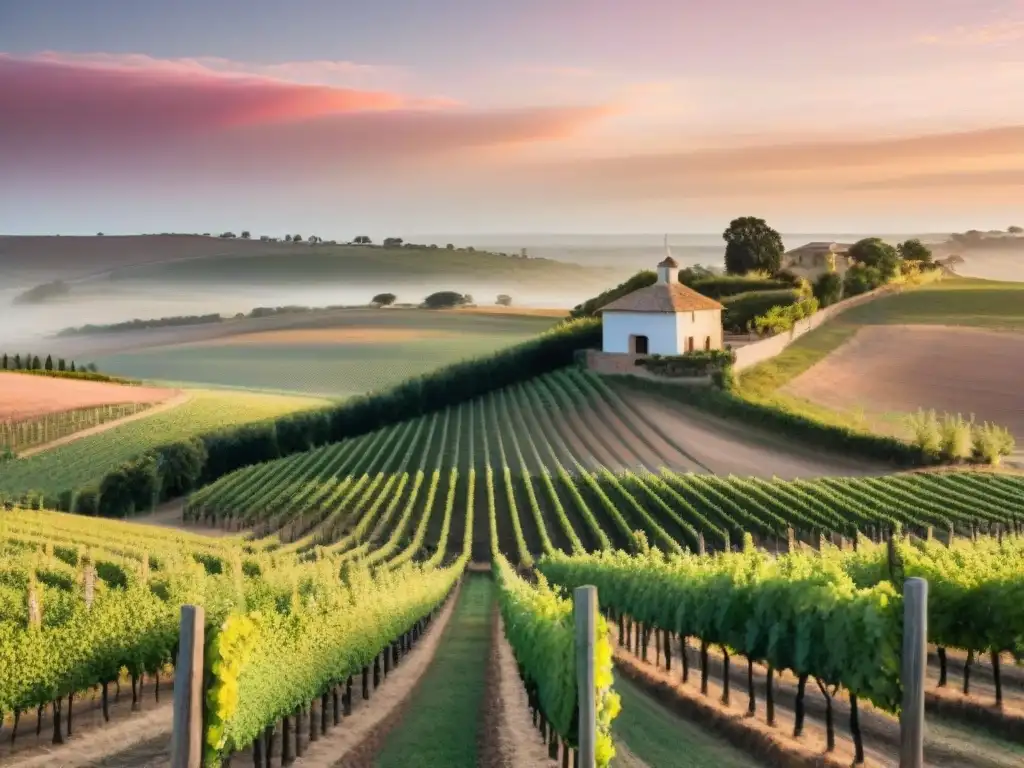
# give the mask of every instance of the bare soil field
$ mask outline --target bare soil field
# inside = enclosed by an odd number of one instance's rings
[[[723,475],[733,474],[771,478],[775,476],[786,479],[827,475],[857,475],[880,474],[888,470],[885,466],[817,450],[806,449],[762,430],[746,427],[733,421],[719,419],[661,396],[638,391],[618,384],[614,387],[634,411],[659,427],[665,433],[684,460],[666,465],[682,471],[707,472]],[[607,429],[609,423],[602,419],[600,423]]]
[[[1024,334],[957,327],[908,325],[904,326],[867,326],[860,329],[852,339],[789,383],[784,392],[839,411],[863,410],[865,416],[874,421],[894,412],[910,413],[922,408],[974,416],[978,421],[990,421],[1009,428],[1019,440],[1024,440],[1024,397],[1020,388],[1024,377]],[[903,427],[892,422],[872,426],[892,433]]]
[[[90,381],[5,372],[0,375],[0,419],[21,420],[64,411],[95,406],[125,403],[158,403],[174,397],[178,392],[172,389],[140,387]]]

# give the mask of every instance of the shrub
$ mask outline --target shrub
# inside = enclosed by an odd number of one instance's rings
[[[656,374],[671,377],[698,377],[711,375],[715,372],[735,363],[735,353],[731,350],[702,350],[674,356],[666,356],[656,355],[646,358],[640,358],[635,361],[637,366],[641,366]]]
[[[975,460],[994,465],[998,465],[1001,461],[1002,457],[1013,453],[1015,446],[1015,439],[1008,429],[986,422],[981,425],[975,425],[973,432],[973,449],[972,453]]]
[[[925,454],[936,458],[941,454],[942,440],[941,430],[935,410],[926,411],[920,408],[916,413],[907,416],[907,424],[913,434],[913,443]]]
[[[736,382],[735,370],[733,364],[729,363],[712,373],[712,382],[717,388],[726,392],[731,392],[735,390]]]
[[[855,264],[847,271],[843,280],[843,295],[848,298],[866,293],[879,287],[885,282],[883,275],[876,267],[866,266],[862,264]]]
[[[813,288],[813,295],[818,300],[820,307],[824,308],[836,303],[842,299],[843,281],[837,273],[833,272],[829,272],[821,275],[815,282]]]
[[[779,290],[767,291],[756,291],[724,298],[722,302],[725,308],[722,314],[724,328],[728,331],[735,333],[744,333],[751,329],[755,318],[768,312],[772,307],[779,306],[785,307],[797,303],[800,299],[799,291],[793,288]]]
[[[972,430],[972,423],[959,414],[944,414],[940,425],[941,445],[941,455],[945,460],[953,462],[965,461],[971,458],[973,449]]]
[[[786,307],[778,306],[773,307],[764,315],[755,318],[754,327],[758,333],[770,335],[774,335],[791,330],[799,320],[809,317],[818,310],[818,300],[812,297]]]

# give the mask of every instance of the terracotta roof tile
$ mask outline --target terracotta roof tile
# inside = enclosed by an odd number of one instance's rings
[[[600,308],[598,312],[610,311],[667,313],[723,309],[723,305],[716,301],[697,292],[681,283],[655,283],[619,298]]]
[[[670,256],[667,256],[663,261],[658,264],[658,267],[663,267],[676,268],[680,265]]]

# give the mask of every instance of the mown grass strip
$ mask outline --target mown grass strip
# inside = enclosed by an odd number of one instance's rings
[[[645,765],[654,768],[755,768],[759,763],[724,740],[704,731],[697,725],[679,717],[646,695],[632,682],[617,674],[614,687],[622,699],[622,710],[612,726],[617,750],[622,745]],[[632,766],[635,762],[620,761],[618,755],[611,765]]]
[[[479,714],[483,706],[490,649],[493,640],[491,619],[495,596],[494,583],[488,575],[470,575],[464,583],[452,616],[434,658],[414,694],[406,715],[387,739],[387,745],[374,763],[378,768],[474,768],[478,765],[477,755]]]

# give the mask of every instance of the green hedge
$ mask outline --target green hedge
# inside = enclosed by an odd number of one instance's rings
[[[793,305],[800,300],[800,293],[797,289],[788,288],[779,290],[757,291],[742,294],[724,299],[723,326],[728,332],[741,333],[747,332],[754,319],[767,313],[772,307]]]
[[[893,437],[872,434],[822,422],[790,411],[744,399],[730,392],[711,387],[685,387],[629,376],[615,376],[629,386],[656,392],[724,417],[740,420],[747,424],[782,434],[797,441],[834,451],[886,462],[904,467],[924,466],[935,462],[916,446]]]
[[[13,373],[67,379],[72,379],[119,384],[129,386],[136,386],[141,383],[136,380],[87,371],[67,371],[36,369],[16,369],[10,368],[6,369],[0,368],[0,373]]]
[[[695,280],[689,286],[703,295],[719,300],[725,298],[752,292],[775,291],[787,290],[793,288],[792,283],[784,280],[736,275],[725,275]]]
[[[363,434],[463,402],[572,364],[577,350],[601,346],[601,321],[590,318],[565,322],[532,339],[485,356],[449,365],[407,381],[390,389],[347,400],[340,404],[223,430],[186,441],[167,444],[112,469],[95,485],[44,500],[46,507],[105,516],[125,516],[150,508],[152,502],[176,497],[243,467],[301,452],[311,448]]]
[[[723,350],[696,351],[680,355],[667,356],[655,355],[644,358],[639,358],[635,361],[637,366],[644,367],[652,373],[668,377],[698,377],[709,376],[735,363],[736,355],[731,349]]]

